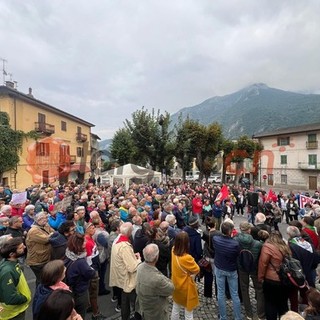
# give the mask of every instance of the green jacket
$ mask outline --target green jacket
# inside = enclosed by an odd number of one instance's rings
[[[28,307],[31,300],[31,293],[29,287],[22,271],[18,262],[16,261],[2,260],[0,264],[0,319],[10,319],[16,316],[25,311]]]
[[[254,258],[255,265],[255,269],[254,273],[256,273],[257,272],[258,264],[262,246],[262,243],[257,240],[253,239],[253,238],[250,234],[244,233],[240,233],[233,239],[236,239],[239,243],[241,251],[243,249],[250,250]],[[238,266],[241,270],[241,268],[238,262]]]

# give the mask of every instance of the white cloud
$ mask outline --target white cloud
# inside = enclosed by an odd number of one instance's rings
[[[125,0],[109,1],[41,0],[26,1],[13,0],[0,2],[0,56],[8,59],[8,69],[18,82],[20,90],[27,92],[29,86],[33,87],[35,97],[96,124],[93,131],[103,138],[109,138],[136,109],[144,106],[149,109],[153,107],[174,112],[183,107],[193,105],[213,96],[228,94],[254,82],[263,82],[271,86],[289,90],[319,92],[319,86],[320,18],[320,2],[316,0],[305,1],[293,0],[231,0],[227,1],[197,0],[156,1],[152,0],[133,1]]]

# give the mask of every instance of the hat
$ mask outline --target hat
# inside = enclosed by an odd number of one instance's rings
[[[247,231],[251,229],[252,227],[252,225],[248,222],[244,221],[246,222],[241,222],[240,225],[240,230],[243,231]]]
[[[198,220],[197,217],[193,216],[191,216],[189,220],[189,226],[194,226],[198,224]]]

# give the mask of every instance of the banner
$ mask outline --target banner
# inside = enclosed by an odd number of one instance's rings
[[[316,199],[302,195],[300,195],[300,208],[304,208],[304,206],[306,203],[310,203],[312,204],[316,201],[318,200]]]
[[[24,204],[26,202],[27,198],[27,192],[25,191],[26,192],[14,193],[12,195],[11,203],[14,205],[20,204]]]

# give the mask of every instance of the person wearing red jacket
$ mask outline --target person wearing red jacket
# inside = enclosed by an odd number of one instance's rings
[[[202,202],[201,195],[200,193],[196,193],[196,194],[192,201],[192,213],[198,220],[200,224],[200,216],[202,213],[203,204]]]

